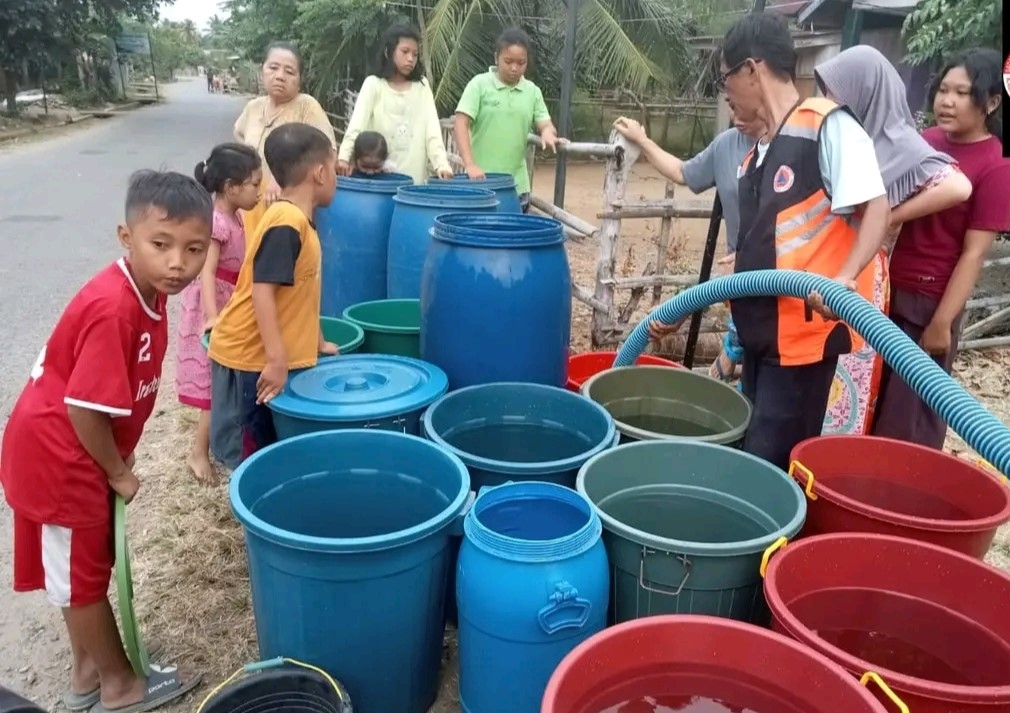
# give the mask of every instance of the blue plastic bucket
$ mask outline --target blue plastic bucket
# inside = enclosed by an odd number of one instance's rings
[[[618,435],[613,418],[601,405],[561,388],[527,383],[494,383],[473,386],[450,392],[433,403],[422,417],[423,435],[460,458],[468,466],[474,491],[512,481],[544,481],[574,488],[578,471],[587,460],[615,445]]]
[[[443,607],[450,555],[449,538],[469,500],[470,480],[463,462],[429,441],[405,434],[363,429],[319,432],[280,442],[255,453],[233,472],[229,488],[232,508],[245,531],[254,614],[261,658],[284,656],[318,666],[344,683],[356,707],[363,712],[425,713],[437,698],[444,628]]]
[[[536,713],[553,671],[570,651],[606,626],[609,577],[601,523],[589,502],[572,490],[549,483],[515,483],[481,490],[464,523],[465,537],[459,558],[456,591],[459,613],[460,701],[464,711],[487,713]]]

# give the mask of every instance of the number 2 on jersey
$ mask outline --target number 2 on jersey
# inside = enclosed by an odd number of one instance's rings
[[[150,350],[151,346],[151,334],[145,331],[140,338],[140,346],[138,359],[138,363],[150,362],[151,358]]]

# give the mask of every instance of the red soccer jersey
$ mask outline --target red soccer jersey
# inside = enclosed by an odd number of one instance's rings
[[[69,404],[110,414],[115,442],[123,459],[133,452],[156,402],[168,339],[165,295],[159,295],[155,310],[145,303],[123,258],[92,278],[69,303],[38,358],[6,426],[0,457],[0,478],[8,504],[19,514],[37,522],[68,527],[87,527],[109,522],[110,491],[106,474],[81,444],[67,414]]]

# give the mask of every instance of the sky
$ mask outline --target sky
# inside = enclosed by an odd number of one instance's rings
[[[160,7],[160,18],[172,21],[192,20],[199,30],[203,31],[207,29],[208,20],[215,14],[223,17],[227,14],[218,7],[218,0],[177,0],[171,5],[165,4]]]

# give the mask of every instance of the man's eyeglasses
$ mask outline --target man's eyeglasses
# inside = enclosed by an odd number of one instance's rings
[[[758,61],[751,58],[746,58],[719,75],[716,80],[716,85],[719,90],[724,90],[729,77],[733,75],[743,68],[749,61]]]

